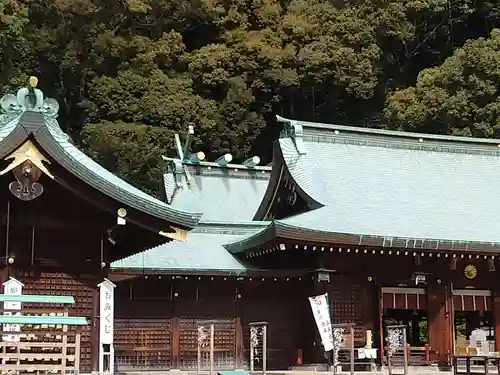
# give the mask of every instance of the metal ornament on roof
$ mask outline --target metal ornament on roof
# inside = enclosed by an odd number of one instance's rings
[[[13,170],[15,176],[17,180],[10,183],[9,185],[9,189],[12,194],[19,199],[23,201],[30,201],[35,199],[43,193],[44,189],[42,184],[36,182],[35,178],[37,179],[41,173],[36,173],[37,168],[29,162],[26,162]]]
[[[49,98],[44,98],[43,92],[37,88],[38,80],[36,77],[30,77],[29,82],[29,86],[21,88],[17,91],[16,95],[12,94],[5,94],[0,100],[0,106],[4,112],[4,116],[3,120],[16,117],[27,111],[40,112],[46,117],[55,119],[57,116],[59,108],[59,104],[55,99]]]
[[[306,150],[303,137],[303,127],[300,121],[293,120],[287,119],[277,115],[276,117],[277,121],[282,123],[285,125],[282,131],[284,135],[291,137],[295,145],[297,152],[301,155],[306,154]]]

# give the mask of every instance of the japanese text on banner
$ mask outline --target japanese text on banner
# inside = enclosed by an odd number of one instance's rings
[[[328,295],[326,293],[324,294],[312,297],[309,297],[309,302],[310,302],[313,314],[317,327],[319,331],[323,346],[325,351],[331,351],[334,347],[332,327],[330,315],[328,299]]]

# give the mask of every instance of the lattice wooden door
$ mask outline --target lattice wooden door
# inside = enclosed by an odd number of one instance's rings
[[[230,281],[205,279],[194,282],[184,281],[177,283],[174,288],[174,304],[175,314],[179,319],[179,364],[182,370],[196,369],[197,365],[197,327],[204,324],[208,320],[213,321],[215,325],[214,340],[214,365],[216,370],[230,370],[235,368],[236,362],[236,338],[234,308],[235,286]],[[208,352],[202,354],[202,367],[209,368]]]
[[[115,299],[115,361],[117,371],[121,372],[130,371],[169,370],[171,366],[171,359],[172,321],[171,316],[172,302],[169,298],[170,285],[162,280],[148,280],[142,279],[131,283],[123,282],[117,284]]]

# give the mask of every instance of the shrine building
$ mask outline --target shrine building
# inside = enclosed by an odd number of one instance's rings
[[[253,157],[241,165],[229,164],[230,156],[225,155],[214,162],[206,162],[200,153],[184,155],[179,143],[177,158],[166,158],[165,201],[174,209],[203,212],[201,220],[185,242],[171,242],[111,263],[110,273],[124,279],[117,285],[123,297],[116,329],[118,363],[126,363],[133,353],[119,348],[146,348],[144,336],[157,343],[154,353],[164,350],[156,365],[168,368],[191,368],[195,365],[196,339],[193,330],[201,319],[216,319],[224,329],[216,331],[219,368],[243,368],[248,362],[248,324],[253,321],[267,321],[269,326],[269,366],[273,369],[285,369],[326,362],[306,297],[328,292],[333,323],[355,323],[355,348],[373,347],[378,350],[377,363],[383,363],[387,324],[406,324],[411,365],[449,365],[452,353],[467,349],[472,330],[485,330],[490,352],[499,351],[500,307],[497,303],[499,273],[496,269],[500,247],[500,226],[494,218],[500,208],[494,197],[500,189],[500,140],[406,133],[305,122],[277,117],[284,130],[275,144],[272,166],[259,167]],[[120,334],[120,326],[128,327],[132,324],[141,334],[134,337]],[[150,348],[133,352],[146,362],[153,361]],[[154,326],[163,324],[165,331],[156,335]]]
[[[82,327],[78,366],[82,372],[99,371],[101,344],[113,345],[115,372],[166,370],[195,370],[198,363],[198,326],[207,321],[214,323],[214,365],[217,370],[245,369],[249,366],[249,325],[253,322],[268,322],[268,370],[298,369],[327,363],[307,297],[328,293],[333,324],[354,324],[354,348],[373,348],[377,354],[374,363],[383,364],[388,324],[406,324],[410,365],[449,365],[452,354],[469,348],[472,331],[484,331],[488,342],[484,350],[500,352],[500,277],[496,268],[500,254],[500,200],[496,199],[500,186],[500,140],[406,133],[299,121],[277,117],[282,132],[274,144],[272,165],[262,167],[257,156],[235,165],[229,153],[212,162],[204,160],[204,154],[191,149],[192,128],[184,139],[176,135],[177,155],[164,156],[163,200],[158,200],[124,182],[79,151],[57,123],[58,103],[45,97],[32,78],[28,87],[1,98],[0,137],[0,204],[2,215],[0,231],[1,282],[22,282],[22,294],[75,298],[67,313],[88,320]],[[101,283],[113,284],[112,324],[107,325]]]

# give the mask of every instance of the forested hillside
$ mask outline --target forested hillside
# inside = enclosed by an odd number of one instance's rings
[[[361,126],[490,137],[499,137],[500,31],[500,2],[453,0],[115,0],[0,0],[0,91],[4,92],[25,83],[29,75],[36,74],[45,93],[58,99],[61,105],[60,123],[73,139],[105,166],[126,179],[151,191],[157,189],[161,175],[160,154],[172,154],[172,132],[186,130],[188,125],[196,126],[195,150],[204,150],[210,159],[228,150],[238,160],[255,153],[270,160],[271,141],[278,134],[274,114],[300,119]]]

